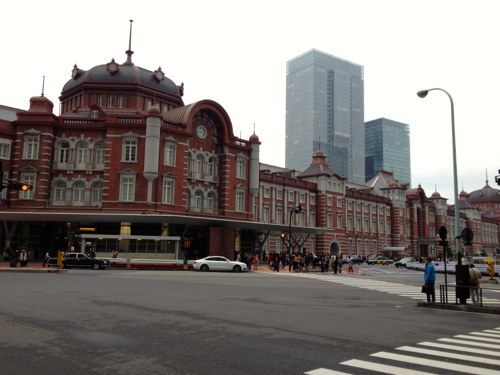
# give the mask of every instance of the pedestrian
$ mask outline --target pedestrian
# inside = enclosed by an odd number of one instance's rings
[[[19,258],[20,254],[18,249],[17,249],[12,253],[11,258],[11,262],[10,267],[16,268]]]
[[[428,288],[427,293],[426,291],[427,297],[427,302],[431,302],[434,303],[435,301],[435,288],[434,286],[436,278],[435,269],[434,265],[432,263],[432,258],[427,256],[426,263],[424,277],[425,284]],[[431,299],[432,296],[432,301]]]
[[[268,259],[269,263],[268,263],[270,271],[271,270],[272,270],[274,266],[274,263],[273,263],[275,255],[271,252],[269,255]]]
[[[89,253],[89,254],[91,258],[95,258],[95,248],[93,247],[91,247]]]
[[[44,260],[42,267],[46,267],[45,266],[48,262],[50,258],[49,252],[46,252]]]
[[[338,265],[339,265],[338,261],[338,257],[336,256],[335,255],[333,262],[333,268],[334,274],[337,274],[338,270]]]
[[[117,258],[118,256],[118,251],[115,249],[112,253],[112,258]]]
[[[20,263],[20,267],[26,267],[27,263],[28,255],[26,251],[26,250],[23,249],[20,253],[19,256]]]
[[[254,256],[253,263],[254,267],[254,271],[257,271],[258,270],[258,266],[260,262],[259,260],[259,256],[257,254]]]
[[[11,247],[7,247],[4,253],[4,261],[11,262],[12,252],[10,248]]]
[[[349,266],[348,273],[354,273],[353,268],[353,261],[352,256],[349,260]]]
[[[474,306],[479,306],[479,292],[478,294],[479,286],[479,279],[483,279],[482,278],[480,271],[475,268],[474,264],[470,264],[469,267],[470,267],[469,272],[469,282],[472,301]]]
[[[274,264],[274,267],[273,272],[275,271],[279,272],[280,270],[279,265],[280,267],[280,260],[278,255],[276,255],[273,260]]]

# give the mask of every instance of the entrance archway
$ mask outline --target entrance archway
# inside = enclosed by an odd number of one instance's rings
[[[332,242],[329,249],[329,254],[332,255],[340,255],[341,253],[339,244],[336,242]]]

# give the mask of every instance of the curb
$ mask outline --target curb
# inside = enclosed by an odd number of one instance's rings
[[[466,312],[471,312],[489,314],[495,314],[500,315],[500,308],[484,307],[469,305],[448,304],[425,302],[427,301],[417,301],[417,307],[418,307],[447,310]]]
[[[0,268],[0,272],[13,273],[68,273],[68,269],[51,269],[50,267],[46,269],[29,268],[25,267],[21,268],[22,267],[16,268]]]

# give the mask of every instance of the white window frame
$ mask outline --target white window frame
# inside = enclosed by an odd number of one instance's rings
[[[277,189],[276,192],[276,199],[279,200],[283,200],[283,190],[281,189]]]
[[[174,196],[175,180],[172,178],[165,178],[163,179],[162,192],[162,203],[167,204],[174,204]]]
[[[337,197],[337,207],[342,207],[342,199],[341,197]]]
[[[118,108],[124,108],[124,96],[118,96]]]
[[[20,198],[23,199],[33,199],[36,186],[35,187],[36,176],[35,172],[23,172],[21,178],[22,182],[33,186],[33,190],[20,191]]]
[[[299,196],[299,203],[305,203],[305,193],[300,193]]]
[[[333,228],[333,214],[330,212],[328,212],[327,215],[327,228]]]
[[[114,96],[112,95],[108,95],[107,106],[108,108],[112,108],[114,105]]]
[[[98,118],[98,110],[92,110],[91,113],[91,118]]]
[[[276,223],[278,224],[282,224],[283,222],[283,211],[282,207],[277,207],[276,210]]]
[[[310,197],[310,203],[311,205],[315,205],[316,203],[316,198],[315,194],[311,194]]]
[[[330,194],[328,197],[327,195],[327,204],[328,206],[332,206],[333,202],[333,198]]]
[[[0,159],[10,159],[10,152],[11,142],[7,140],[3,139],[0,139]]]
[[[337,215],[337,229],[342,229],[342,215],[343,214],[339,213]]]
[[[238,158],[237,160],[236,167],[236,178],[241,179],[245,179],[245,174],[246,160],[242,158]]]
[[[122,162],[137,162],[138,142],[137,138],[124,138],[123,141],[122,158]]]
[[[165,142],[164,151],[164,165],[173,166],[175,166],[176,160],[176,150],[177,146],[176,143],[170,142]]]
[[[99,107],[103,107],[104,99],[103,95],[98,95],[97,98],[97,106]]]
[[[135,199],[135,190],[136,178],[135,174],[125,174],[125,173],[121,175],[120,182],[120,201],[127,202],[133,202]]]
[[[294,192],[292,191],[288,191],[288,201],[290,202],[294,202]]]
[[[271,188],[269,187],[264,187],[264,198],[270,198],[270,194]]]
[[[73,205],[75,205],[79,206],[84,204],[85,196],[85,183],[81,181],[78,181],[74,183],[72,190],[72,201]]]
[[[39,135],[37,135],[27,134],[26,136],[25,134],[24,155],[24,159],[29,159],[34,160],[38,159],[39,145],[40,139]]]
[[[245,191],[241,190],[237,190],[236,192],[235,201],[235,211],[238,212],[244,212],[244,208],[245,204],[244,203],[245,195]]]
[[[91,188],[91,202],[94,204],[98,204],[102,203],[103,183],[99,181],[99,182],[94,183]]]
[[[60,181],[56,183],[54,190],[54,203],[57,204],[64,204],[66,200],[67,185],[64,181]]]
[[[59,143],[58,162],[58,163],[65,164],[69,161],[69,152],[70,146],[69,142],[62,142],[60,143]],[[66,145],[68,147],[63,147]]]
[[[97,143],[95,147],[95,165],[99,167],[100,167],[104,166],[105,162],[105,157],[106,145],[103,143]]]

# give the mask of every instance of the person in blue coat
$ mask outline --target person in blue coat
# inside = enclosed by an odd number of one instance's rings
[[[433,264],[432,263],[432,259],[433,258],[429,257],[426,260],[426,264],[424,276],[425,285],[429,287],[429,291],[425,294],[427,294],[427,302],[431,302],[435,302],[435,288],[434,286],[436,278],[435,268]],[[431,297],[432,297],[432,301],[431,301]]]

